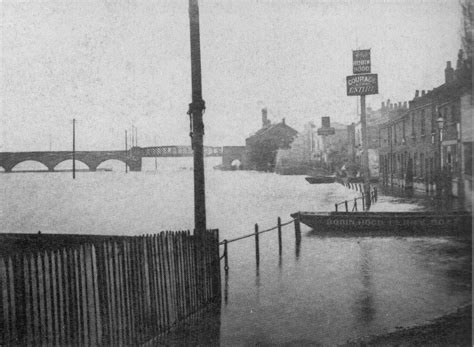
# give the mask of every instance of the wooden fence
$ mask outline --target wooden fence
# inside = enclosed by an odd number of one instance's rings
[[[36,235],[0,234],[0,327],[0,345],[122,345],[127,345],[143,343],[163,333],[213,302],[221,300],[218,230],[209,230],[205,232],[191,235],[189,231],[165,232],[155,235],[132,237],[118,237],[59,235]]]

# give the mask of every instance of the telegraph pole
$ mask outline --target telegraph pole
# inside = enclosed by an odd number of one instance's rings
[[[127,139],[128,135],[127,134],[127,130],[125,130],[125,155],[127,158],[128,150],[128,146]],[[128,171],[128,167],[126,161],[125,163],[125,173],[129,172]]]
[[[190,104],[188,113],[190,117],[191,127],[190,135],[192,144],[194,165],[194,195],[195,231],[206,231],[206,226],[205,188],[203,146],[204,126],[202,116],[206,104],[202,98],[201,73],[200,40],[199,23],[199,9],[197,0],[189,0],[190,39],[191,57],[192,89],[192,103]]]
[[[75,165],[75,124],[76,120],[74,118],[73,120],[73,149],[72,153],[73,167],[72,171],[73,175],[73,179],[75,179],[75,170],[76,172]]]
[[[157,157],[155,153],[155,171],[157,171]],[[154,138],[155,150],[157,146],[157,139],[156,134]]]

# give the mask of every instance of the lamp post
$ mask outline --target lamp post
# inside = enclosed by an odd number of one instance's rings
[[[188,115],[190,116],[191,130],[190,134],[191,138],[193,152],[194,174],[194,204],[195,230],[201,232],[206,231],[205,183],[204,169],[203,146],[204,127],[203,118],[203,113],[205,109],[205,103],[202,98],[201,71],[200,37],[199,24],[199,13],[198,0],[189,0],[190,39],[191,63],[192,101],[189,105]]]
[[[440,113],[439,116],[436,121],[438,126],[438,151],[439,155],[438,160],[438,179],[436,183],[436,189],[438,194],[440,194],[442,190],[441,184],[442,178],[442,132],[444,125],[444,118],[443,118]]]

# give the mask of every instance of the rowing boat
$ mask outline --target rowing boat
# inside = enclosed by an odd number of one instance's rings
[[[352,232],[371,231],[405,231],[423,233],[434,231],[452,234],[472,232],[472,216],[469,212],[455,211],[440,212],[438,211],[425,211],[423,212],[299,212],[291,214],[293,218],[297,219],[302,223],[310,227],[316,231],[348,231]]]

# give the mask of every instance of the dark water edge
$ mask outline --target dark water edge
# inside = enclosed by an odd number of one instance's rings
[[[142,345],[143,347],[156,346],[220,346],[220,330],[221,326],[220,322],[221,310],[221,303],[215,303],[197,312],[173,327],[170,331],[163,334]]]
[[[449,314],[435,318],[424,324],[411,327],[396,327],[394,331],[378,335],[362,337],[337,346],[344,347],[375,346],[471,346],[473,342],[472,337],[472,304],[460,308]],[[214,304],[209,308],[195,315],[170,331],[144,345],[145,346],[220,346],[220,309],[219,304]],[[299,341],[282,344],[284,346],[324,346],[314,341]]]
[[[471,346],[473,342],[472,337],[472,304],[467,306],[463,307],[452,313],[432,320],[427,324],[406,328],[400,328],[395,331],[378,336],[374,336],[347,342],[347,343],[340,346],[359,346]]]

